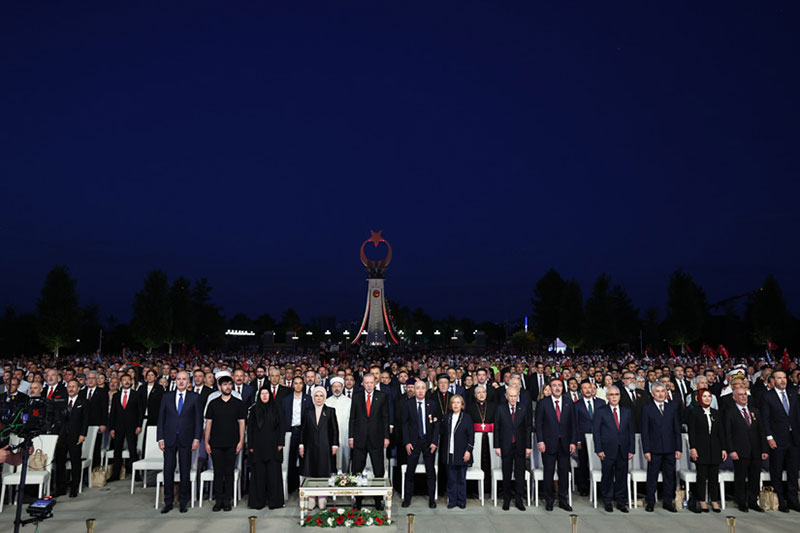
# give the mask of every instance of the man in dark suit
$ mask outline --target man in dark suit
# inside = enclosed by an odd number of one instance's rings
[[[298,456],[301,433],[301,425],[305,411],[313,407],[312,397],[304,393],[304,384],[302,376],[298,375],[293,378],[293,393],[284,396],[282,402],[285,421],[285,426],[291,433],[289,457],[288,456],[289,463],[287,467],[287,475],[288,479],[287,484],[288,491],[292,492],[299,487],[299,479]]]
[[[51,368],[45,371],[45,385],[42,394],[42,398],[46,399],[65,400],[67,396],[66,386],[60,382],[60,377],[57,371]]]
[[[501,458],[503,478],[503,510],[509,511],[512,489],[512,473],[514,478],[515,505],[519,509],[524,511],[523,495],[525,491],[525,459],[530,457],[532,450],[532,415],[530,405],[519,402],[519,389],[511,388],[506,391],[505,401],[499,404],[495,413],[494,432],[494,453]]]
[[[88,429],[88,409],[86,400],[79,394],[80,386],[77,380],[73,380],[68,383],[67,417],[61,428],[58,438],[55,451],[56,473],[56,496],[66,494],[67,485],[66,464],[68,455],[71,465],[71,479],[69,485],[69,496],[74,499],[78,494],[81,472],[81,459],[82,445],[86,437]]]
[[[25,405],[28,401],[28,397],[26,394],[19,392],[19,379],[13,376],[9,381],[8,391],[0,395],[0,405],[8,404],[9,409],[11,405]]]
[[[761,408],[763,427],[768,447],[770,475],[772,485],[779,499],[779,510],[786,513],[789,508],[800,512],[800,503],[798,503],[798,446],[800,446],[800,405],[797,394],[791,394],[787,389],[787,374],[782,370],[775,370],[772,375],[775,387],[761,397]],[[787,476],[786,492],[781,481],[784,470]]]
[[[741,512],[748,512],[749,508],[757,512],[765,512],[758,504],[757,499],[759,494],[760,476],[762,461],[768,458],[765,444],[761,417],[758,410],[748,405],[748,394],[745,388],[741,387],[734,390],[731,395],[734,401],[734,406],[723,412],[723,425],[725,433],[725,447],[734,464],[734,495]]]
[[[375,390],[375,377],[371,374],[365,374],[362,383],[364,389],[353,394],[349,424],[349,445],[352,450],[352,471],[357,474],[365,469],[367,456],[370,458],[375,477],[383,478],[385,474],[384,461],[384,451],[389,445],[389,429],[388,398],[384,393]],[[377,510],[384,509],[381,497],[375,497],[375,505]],[[356,506],[361,507],[362,498],[356,497]]]
[[[541,391],[548,382],[548,378],[544,373],[544,367],[542,363],[538,363],[536,366],[536,371],[527,376],[528,384],[527,388],[530,392],[533,401],[537,401]]]
[[[546,502],[546,511],[552,511],[554,502],[553,485],[555,471],[557,466],[559,478],[559,507],[567,511],[573,511],[568,501],[570,457],[575,451],[577,446],[577,418],[573,401],[563,396],[564,388],[563,383],[560,378],[555,378],[550,381],[551,396],[544,398],[537,404],[536,419],[536,432],[539,450],[542,455],[544,495]]]
[[[438,445],[441,420],[435,417],[433,403],[426,396],[427,387],[423,381],[416,381],[414,385],[415,398],[402,400],[400,404],[400,416],[401,420],[404,452],[407,456],[407,469],[405,477],[405,494],[402,504],[404,508],[409,506],[414,492],[414,475],[420,456],[425,463],[429,508],[436,508],[435,493],[435,452]]]
[[[489,371],[485,368],[478,368],[475,374],[476,378],[476,382],[467,395],[467,402],[470,403],[474,401],[474,388],[480,385],[485,386],[487,393],[487,397],[486,401],[493,402],[497,402],[499,398],[497,398],[498,395],[489,378]]]
[[[606,404],[603,401],[594,397],[594,389],[592,385],[588,380],[584,380],[581,384],[580,388],[581,394],[581,399],[574,404],[577,420],[577,432],[578,466],[575,473],[576,479],[576,485],[581,496],[587,496],[589,493],[589,473],[588,458],[585,435],[593,432],[592,421],[598,409]]]
[[[450,409],[450,401],[453,395],[449,390],[450,384],[449,377],[445,373],[441,373],[436,376],[436,389],[428,391],[428,397],[434,407],[434,416],[442,422]],[[440,487],[447,487],[447,475],[446,458],[443,454],[439,454],[438,460],[439,466],[438,478]]]
[[[653,385],[653,401],[643,406],[641,414],[641,433],[642,449],[645,458],[648,462],[647,481],[646,512],[653,512],[659,473],[662,473],[663,486],[662,490],[663,508],[671,512],[677,512],[674,501],[675,487],[675,469],[676,459],[680,459],[682,447],[680,423],[679,406],[678,402],[666,402],[666,388],[662,383],[658,382]]]
[[[285,396],[291,393],[291,388],[282,385],[282,377],[278,368],[272,368],[269,372],[269,378],[268,387],[272,395],[272,397],[282,403]]]
[[[114,460],[112,474],[108,481],[110,482],[119,480],[122,463],[122,451],[126,442],[130,456],[130,461],[134,462],[138,459],[137,450],[137,437],[142,430],[143,412],[143,404],[140,393],[131,388],[131,379],[129,375],[123,374],[120,379],[120,390],[114,395],[111,408],[111,414],[109,419],[110,435],[114,442]]]
[[[241,396],[241,399],[247,409],[255,402],[255,388],[252,386],[244,383],[245,373],[243,369],[236,369],[233,374],[233,378],[234,386],[233,390]]]
[[[622,376],[621,382],[617,385],[620,390],[620,405],[630,410],[633,416],[635,429],[637,433],[641,432],[641,411],[644,405],[648,403],[650,399],[650,395],[644,390],[635,387],[635,373],[631,371],[625,371]]]
[[[618,387],[612,385],[607,392],[608,405],[602,405],[597,411],[592,421],[594,451],[600,458],[602,462],[601,494],[604,500],[604,507],[607,512],[613,512],[612,499],[616,499],[617,509],[624,513],[628,513],[628,485],[627,481],[628,467],[628,462],[633,456],[635,448],[635,437],[632,414],[630,410],[620,406],[620,391]]]
[[[93,464],[100,464],[100,452],[103,440],[101,436],[105,433],[108,425],[109,400],[108,395],[108,390],[97,386],[97,371],[89,371],[86,376],[86,387],[78,393],[87,402],[88,418],[88,426],[98,426],[98,437],[95,441],[95,449],[92,451],[93,455]]]
[[[172,510],[174,498],[173,494],[174,480],[176,464],[176,455],[180,470],[180,480],[179,501],[181,513],[186,513],[191,494],[189,474],[191,470],[192,452],[198,449],[203,429],[203,414],[204,406],[200,404],[199,395],[187,390],[189,383],[189,374],[185,371],[181,371],[176,374],[175,386],[176,390],[165,393],[158,413],[157,436],[158,444],[164,455],[164,506],[161,510],[162,514]]]
[[[685,378],[684,369],[682,365],[676,365],[673,370],[672,380],[675,385],[675,391],[678,396],[682,406],[686,407],[686,398],[692,390],[689,380]]]
[[[146,372],[145,377],[145,384],[139,388],[139,392],[143,395],[144,415],[148,419],[146,423],[148,427],[153,427],[157,426],[160,407],[165,391],[163,386],[156,382],[157,376],[156,372],[151,369]]]

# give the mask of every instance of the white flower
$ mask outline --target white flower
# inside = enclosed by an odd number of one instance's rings
[[[353,520],[346,520],[345,522],[345,526],[348,527],[352,527],[353,523],[354,523]]]
[[[366,508],[362,508],[362,510],[361,511],[365,513],[369,513],[370,511],[370,510]]]
[[[330,516],[327,520],[327,524],[330,526],[332,526],[334,522],[334,519],[331,517]]]
[[[341,515],[345,514],[345,510],[343,508],[339,508],[338,510],[337,508],[337,512],[340,516]]]
[[[371,526],[373,524],[373,520],[372,518],[368,518],[366,522],[367,527],[368,526]]]

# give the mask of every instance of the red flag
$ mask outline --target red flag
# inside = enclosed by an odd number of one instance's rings
[[[784,371],[788,371],[790,362],[790,358],[788,352],[788,348],[785,348],[783,352],[783,357],[781,363]]]
[[[670,354],[673,359],[676,359],[677,357],[674,351],[670,345],[669,350]]]
[[[716,352],[708,345],[704,343],[701,348],[701,352],[700,350],[701,355],[705,355],[707,358],[712,359],[716,357]]]
[[[717,352],[724,356],[726,360],[727,359],[729,358],[729,354],[727,350],[724,346],[725,345],[720,344],[717,350]]]
[[[770,350],[777,350],[779,349],[778,345],[771,340],[767,340],[767,349]]]
[[[694,355],[689,345],[690,344],[685,344],[685,348],[686,352],[690,355]]]

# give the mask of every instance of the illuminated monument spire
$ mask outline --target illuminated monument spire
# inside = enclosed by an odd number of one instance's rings
[[[360,251],[361,260],[366,269],[368,277],[368,287],[366,308],[359,332],[352,344],[357,343],[363,335],[366,335],[366,341],[368,345],[383,345],[387,343],[387,332],[393,343],[399,344],[393,333],[389,319],[384,294],[384,286],[385,272],[392,258],[392,249],[388,242],[382,236],[382,231],[375,232],[370,229],[371,237],[362,244]],[[371,242],[377,247],[381,243],[385,243],[389,251],[383,260],[374,260],[368,259],[365,253],[365,246]]]

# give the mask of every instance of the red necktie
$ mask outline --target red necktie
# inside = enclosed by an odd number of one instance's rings
[[[560,401],[559,403],[556,399],[555,404],[555,408],[558,422],[560,423],[561,417],[561,411],[559,405]]]
[[[750,427],[751,423],[751,419],[747,409],[746,406],[743,410],[743,411],[748,427]]]
[[[74,399],[72,398],[71,397],[69,403],[68,407],[71,409],[73,407]]]
[[[617,430],[619,430],[620,426],[618,417],[617,410],[615,407],[613,410],[614,419],[616,424]]]
[[[52,396],[54,391],[54,387],[49,387],[49,389],[47,399],[52,399]]]
[[[278,388],[277,386],[273,386],[273,397],[276,397],[277,393],[277,388]]]
[[[127,391],[123,392],[122,404],[122,408],[125,409],[126,409],[127,403]]]
[[[367,395],[366,408],[367,415],[368,417],[370,416],[371,404],[371,393],[368,393]]]

